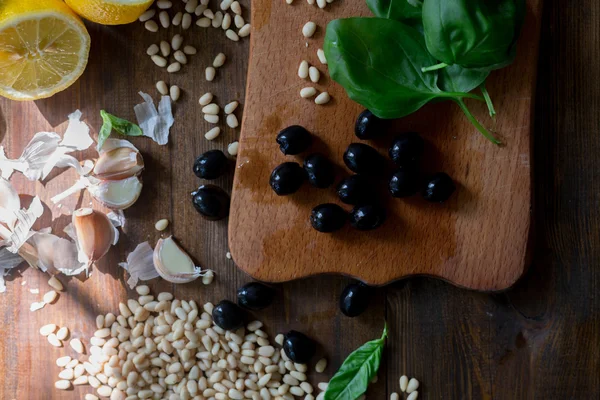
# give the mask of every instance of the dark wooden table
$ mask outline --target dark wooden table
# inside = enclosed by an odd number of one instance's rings
[[[304,330],[322,344],[322,351],[331,362],[326,374],[315,380],[328,378],[349,352],[367,340],[380,336],[384,320],[388,320],[390,336],[378,382],[369,391],[369,399],[383,399],[398,388],[398,379],[403,373],[421,380],[421,399],[600,399],[600,301],[600,255],[598,174],[600,122],[600,2],[588,0],[572,1],[545,0],[535,122],[534,180],[535,196],[532,215],[536,231],[532,268],[514,288],[499,294],[473,293],[428,278],[415,278],[380,289],[367,314],[353,320],[343,317],[337,307],[338,295],[348,280],[340,277],[321,277],[280,285],[280,298],[272,308],[258,314],[272,334],[292,328]],[[58,126],[72,110],[81,109],[94,130],[98,130],[100,108],[134,120],[133,105],[140,102],[139,89],[155,95],[154,83],[161,78],[181,85],[184,94],[175,107],[177,121],[168,147],[160,147],[146,139],[134,140],[146,158],[145,187],[139,203],[127,212],[128,224],[122,242],[96,267],[88,281],[61,278],[68,288],[56,304],[32,314],[28,306],[47,290],[47,275],[35,270],[21,268],[22,276],[13,271],[0,298],[0,399],[80,399],[89,388],[60,393],[52,387],[58,372],[53,360],[71,350],[56,350],[37,332],[41,324],[52,323],[67,325],[75,337],[90,337],[96,313],[114,311],[127,292],[123,272],[116,264],[141,241],[159,238],[152,225],[159,216],[172,220],[172,232],[202,265],[215,270],[218,277],[209,288],[197,283],[175,286],[162,281],[151,283],[152,290],[173,290],[179,297],[212,302],[234,297],[236,287],[250,280],[227,257],[226,222],[210,223],[198,218],[187,196],[199,182],[190,171],[195,156],[211,148],[224,149],[239,134],[228,128],[218,141],[209,143],[202,137],[208,126],[203,121],[196,99],[210,88],[222,104],[234,99],[243,100],[248,44],[234,44],[215,30],[194,29],[187,39],[201,51],[182,72],[172,78],[154,66],[145,54],[146,46],[174,33],[149,34],[138,24],[112,28],[88,24],[93,41],[90,62],[82,79],[68,90],[51,99],[23,104],[0,100],[0,143],[16,158],[34,132]],[[48,198],[66,185],[67,175],[56,175],[44,183],[30,183],[16,173],[13,180],[22,193],[40,193],[48,206]],[[203,81],[203,70],[221,50],[230,58],[212,85]],[[37,227],[52,225],[57,232],[69,221],[64,215],[51,223],[51,210],[47,210]],[[232,176],[217,181],[220,186],[230,188]],[[31,294],[30,288],[39,288],[40,295]]]

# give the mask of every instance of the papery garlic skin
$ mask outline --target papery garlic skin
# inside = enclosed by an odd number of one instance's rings
[[[128,208],[134,204],[140,196],[142,188],[142,182],[138,177],[134,176],[126,179],[115,181],[101,181],[98,183],[88,187],[88,191],[92,194],[93,197],[107,207],[112,209],[123,210]]]
[[[93,170],[94,174],[98,179],[105,180],[120,180],[139,175],[144,168],[144,163],[143,158],[137,149],[129,147],[120,147],[106,152],[102,152]]]
[[[114,242],[115,236],[113,225],[104,213],[89,208],[83,208],[73,212],[72,222],[75,229],[77,240],[77,246],[81,254],[85,256],[88,265],[90,265],[103,257],[108,251]]]

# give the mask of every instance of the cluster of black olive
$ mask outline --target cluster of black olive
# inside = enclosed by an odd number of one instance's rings
[[[197,190],[192,193],[192,201],[195,208],[204,218],[215,221],[225,218],[229,215],[230,203],[230,196],[221,188],[214,185],[202,185]],[[195,161],[193,168],[195,175],[201,179],[210,180],[216,179],[226,173],[229,165],[229,161],[223,152],[219,150],[210,150],[198,157]]]

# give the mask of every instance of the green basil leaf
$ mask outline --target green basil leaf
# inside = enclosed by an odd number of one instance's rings
[[[421,5],[410,4],[409,0],[366,0],[369,8],[376,17],[390,19],[405,22],[411,25],[415,22],[421,23],[422,14],[421,9]]]
[[[469,69],[455,64],[439,70],[438,86],[442,90],[448,92],[463,92],[467,93],[478,87],[486,80],[490,73],[490,69]]]
[[[381,338],[366,343],[349,355],[329,383],[326,391],[324,395],[324,400],[354,400],[361,396],[367,389],[371,381],[377,373],[379,369],[383,350],[387,333],[387,324],[386,324]]]
[[[120,118],[101,110],[101,114],[103,121],[105,117],[111,120],[112,128],[120,134],[127,136],[142,136],[143,132],[139,126],[124,119]]]
[[[384,119],[399,118],[413,113],[438,96],[445,96],[437,86],[438,74],[422,72],[421,68],[432,64],[436,61],[427,51],[423,37],[416,29],[397,21],[378,18],[351,18],[336,20],[329,23],[326,34],[324,48],[328,62],[329,71],[331,78],[344,87],[349,97],[362,105],[379,117]]]
[[[98,136],[98,141],[97,150],[100,150],[106,140],[110,135],[112,131],[112,122],[108,114],[107,114],[102,109],[100,113],[103,121],[103,123],[100,130]]]
[[[496,69],[506,66],[513,61],[516,50],[515,46],[522,26],[525,10],[525,0],[495,0],[485,1],[463,0],[425,0],[423,5],[422,16],[427,47],[430,53],[437,59],[448,65],[457,64],[470,68],[485,68]]]

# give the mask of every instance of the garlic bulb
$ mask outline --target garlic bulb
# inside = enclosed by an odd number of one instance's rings
[[[93,263],[101,258],[106,254],[113,243],[115,238],[114,228],[107,216],[101,212],[88,208],[82,208],[73,213],[72,221],[76,234],[77,242],[77,246],[80,251],[86,258],[88,265]]]
[[[136,176],[120,180],[111,180],[101,181],[87,188],[91,195],[96,199],[102,203],[107,207],[112,209],[123,210],[133,205],[139,197],[143,186],[140,179]]]
[[[179,284],[191,282],[201,276],[199,272],[200,269],[196,267],[189,255],[175,242],[172,236],[165,239],[159,239],[155,248],[153,258],[156,270],[162,278],[170,282]]]
[[[138,150],[134,147],[120,147],[101,153],[100,157],[96,163],[93,171],[95,176],[99,179],[104,180],[120,180],[139,175],[142,171],[144,167],[144,162],[142,157]]]

